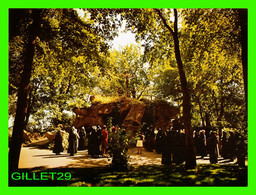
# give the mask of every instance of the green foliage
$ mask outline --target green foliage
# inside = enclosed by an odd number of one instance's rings
[[[97,83],[96,80],[104,66],[105,58],[108,54],[108,44],[107,40],[112,39],[117,25],[112,25],[114,18],[107,17],[108,19],[99,17],[102,13],[98,10],[87,9],[85,18],[81,18],[76,10],[72,9],[44,9],[41,16],[41,28],[35,45],[36,49],[33,65],[34,66],[30,86],[31,92],[28,103],[31,108],[28,114],[33,116],[30,125],[33,128],[46,128],[45,126],[39,125],[39,121],[47,121],[48,127],[51,125],[53,129],[59,123],[67,125],[71,124],[72,117],[67,115],[66,112],[71,110],[73,105],[81,107],[88,104],[85,95],[90,93]],[[9,43],[9,100],[9,107],[14,109],[15,101],[12,101],[16,96],[21,74],[23,60],[24,44],[27,38],[26,32],[31,19],[30,10],[21,10],[11,10],[10,19],[15,25],[19,21],[17,26],[11,24],[10,28],[15,29],[9,33],[12,35]],[[110,15],[112,13],[105,11],[104,16]],[[9,113],[13,116],[14,112],[10,109]],[[108,29],[110,22],[112,30]],[[99,28],[100,25],[105,28]]]
[[[72,114],[66,114],[74,107],[85,107],[90,105],[88,99],[90,95],[106,94],[107,97],[96,96],[100,102],[116,101],[109,94],[113,96],[118,95],[118,89],[122,88],[124,96],[128,90],[132,97],[132,90],[137,98],[163,98],[182,108],[182,95],[180,87],[179,76],[175,58],[173,41],[170,33],[163,25],[159,17],[153,9],[85,9],[79,11],[74,9],[44,9],[42,15],[42,23],[39,35],[35,44],[36,52],[34,57],[32,77],[30,84],[30,91],[29,104],[32,109],[28,111],[31,116],[28,124],[30,129],[54,129],[59,123],[67,127],[71,124]],[[208,116],[212,127],[221,128],[225,127],[241,129],[247,129],[246,113],[244,95],[240,40],[241,32],[238,22],[237,10],[229,9],[178,9],[179,15],[179,34],[181,55],[192,99],[192,126],[206,126],[206,114]],[[9,70],[9,117],[15,116],[17,92],[22,72],[24,47],[27,40],[27,33],[31,18],[31,10],[10,10]],[[130,30],[136,34],[136,39],[140,44],[126,46],[119,51],[109,50],[110,42],[117,34],[118,26],[125,21],[126,25],[126,31]],[[161,10],[169,25],[173,26],[173,9],[163,9]],[[128,87],[126,82],[128,77]]]
[[[198,186],[196,187],[205,186],[248,186],[248,178],[247,167],[240,167],[233,165],[198,165],[197,169],[186,170],[183,165],[175,166],[159,166],[135,166],[131,167],[127,170],[119,171],[115,171],[108,167],[85,168],[71,169],[67,168],[63,169],[58,168],[56,171],[61,172],[70,172],[72,176],[72,180],[65,180],[54,183],[56,181],[49,180],[40,182],[33,180],[32,181],[24,180],[19,185],[29,185],[33,186],[37,185],[54,186],[85,186],[83,187],[92,186],[167,186]],[[42,169],[22,170],[28,172],[42,172]],[[48,171],[48,169],[43,169],[44,171]],[[55,171],[55,169],[51,169],[50,171]]]
[[[237,10],[231,9],[179,9],[179,22],[178,26],[179,34],[181,55],[185,70],[189,88],[192,98],[192,110],[193,116],[192,125],[206,126],[206,114],[210,119],[211,125],[216,128],[220,123],[226,126],[243,129],[247,127],[245,108],[242,65],[241,58],[240,29],[238,18]],[[174,101],[179,105],[182,105],[181,98],[181,92],[177,67],[175,60],[173,43],[170,32],[164,27],[160,19],[152,9],[130,9],[125,11],[124,18],[127,18],[127,27],[136,33],[137,38],[144,41],[143,45],[145,49],[144,57],[155,70],[153,79],[156,92],[154,95]],[[161,10],[169,25],[173,26],[172,9],[163,9]]]
[[[211,119],[211,125],[219,128],[221,123],[222,126],[238,128],[242,129],[247,127],[246,123],[245,110],[243,80],[241,56],[241,47],[239,39],[240,33],[239,25],[237,23],[237,15],[236,10],[224,9],[186,9],[182,11],[184,18],[184,30],[181,38],[187,41],[182,41],[183,52],[188,78],[191,85],[192,93],[192,100],[198,105],[193,107],[193,111],[197,116],[201,115],[205,118],[201,120],[206,120],[206,112]]]
[[[110,150],[110,154],[112,157],[112,161],[111,166],[116,170],[124,170],[128,168],[128,160],[127,153],[129,145],[129,141],[128,136],[126,132],[126,130],[119,128],[116,133],[112,133],[110,136],[111,142],[110,140],[109,146]]]
[[[149,86],[149,79],[152,74],[152,69],[148,68],[146,63],[143,62],[143,57],[141,47],[137,45],[132,44],[121,48],[121,51],[110,50],[110,55],[107,61],[106,67],[103,73],[99,76],[98,86],[103,93],[110,93],[113,95],[118,95],[118,90],[122,90],[124,95],[126,95],[129,97],[139,98],[145,91]]]

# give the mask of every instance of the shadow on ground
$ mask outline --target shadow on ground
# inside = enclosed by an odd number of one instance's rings
[[[115,170],[109,166],[86,168],[63,168],[47,169],[44,167],[38,167],[31,169],[20,169],[19,173],[27,174],[31,180],[29,180],[24,176],[23,180],[14,180],[9,177],[9,186],[83,186],[247,186],[247,167],[239,167],[235,165],[198,165],[197,169],[186,170],[183,165],[170,166],[156,165],[151,166],[131,166],[125,171],[119,171]],[[70,173],[72,177],[68,180],[62,177],[63,180],[58,180],[56,176],[53,180],[51,175],[49,175],[47,180],[33,180],[32,177],[39,178],[42,172],[45,173],[54,172],[63,174]]]

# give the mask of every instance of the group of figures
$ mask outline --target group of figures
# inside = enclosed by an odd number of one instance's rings
[[[194,135],[193,137],[196,153],[196,155],[201,157],[202,159],[209,155],[210,164],[218,163],[218,158],[223,156],[223,159],[228,159],[233,162],[236,157],[239,165],[244,166],[247,150],[245,140],[246,139],[237,132],[228,132],[222,131],[220,138],[216,131],[212,131],[206,135],[205,129],[199,131],[194,131]],[[186,137],[184,128],[178,129],[172,128],[167,130],[157,129],[151,126],[141,130],[137,138],[137,142],[136,146],[138,149],[138,154],[141,154],[143,146],[148,151],[152,152],[154,151],[162,155],[162,164],[168,165],[173,163],[177,164],[181,164],[185,161],[186,153]],[[103,129],[99,126],[93,126],[89,129],[82,128],[77,131],[73,126],[69,136],[68,142],[69,140],[68,152],[72,157],[79,150],[83,150],[88,149],[88,154],[93,157],[104,157],[109,143],[110,143],[108,130],[104,124]],[[62,144],[62,137],[60,131],[58,131],[54,140],[55,144],[52,151],[58,155],[64,150]],[[111,133],[117,132],[118,127],[112,126]]]
[[[72,127],[72,129],[69,133],[68,143],[69,143],[67,151],[72,157],[79,150],[84,150],[88,148],[88,154],[94,157],[101,156],[99,155],[105,156],[106,151],[108,143],[108,132],[106,126],[104,125],[102,129],[100,126],[94,126],[86,131],[84,127],[83,127],[77,131],[76,127]],[[53,152],[57,155],[64,151],[63,144],[63,139],[60,131],[59,130],[56,134],[54,141],[54,145]],[[86,138],[88,138],[88,142],[87,144]]]
[[[146,150],[152,152],[155,150],[156,153],[162,154],[162,164],[166,164],[166,165],[174,163],[176,164],[180,164],[184,162],[185,160],[185,151],[186,143],[184,130],[174,130],[172,129],[163,131],[162,129],[157,129],[152,127],[152,126],[143,130],[142,134],[145,136],[144,142],[144,146]]]
[[[222,131],[222,135],[220,137],[216,131],[211,131],[207,136],[205,130],[198,131],[194,131],[194,142],[196,153],[196,155],[201,157],[201,159],[209,155],[209,159],[212,164],[218,163],[219,156],[230,161],[234,161],[237,157],[237,163],[243,167],[245,163],[245,159],[247,151],[246,142],[245,138],[237,132],[231,132]],[[152,127],[148,127],[141,132],[144,137],[144,146],[147,151],[156,152],[162,155],[162,164],[173,164],[171,163],[180,164],[185,161],[186,145],[186,138],[184,129],[176,129],[172,128],[168,130],[157,129]]]
[[[220,137],[216,131],[213,131],[207,136],[204,129],[200,131],[195,131],[194,134],[194,141],[197,155],[201,156],[201,158],[203,158],[209,154],[210,159],[210,163],[217,163],[218,161],[218,157],[222,157],[224,159],[228,159],[233,162],[236,157],[237,159],[237,163],[242,166],[244,166],[247,148],[246,145],[246,141],[244,137],[239,133],[235,131],[230,131],[227,133],[226,131],[222,131]]]

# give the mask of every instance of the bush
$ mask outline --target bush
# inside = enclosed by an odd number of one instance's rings
[[[116,133],[112,133],[111,136],[111,140],[109,144],[110,151],[109,152],[112,157],[112,160],[111,167],[117,170],[126,170],[128,167],[128,160],[127,153],[129,145],[129,141],[128,136],[126,132],[126,130],[122,129],[119,128]]]

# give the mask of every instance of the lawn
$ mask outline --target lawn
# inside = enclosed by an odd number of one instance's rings
[[[72,168],[50,169],[41,168],[27,169],[20,169],[19,172],[23,172],[29,175],[37,175],[43,172],[54,172],[71,173],[71,179],[67,180],[63,180],[51,179],[50,175],[47,180],[27,180],[23,178],[23,180],[13,180],[9,176],[9,186],[77,186],[75,187],[84,186],[247,186],[248,182],[247,175],[247,167],[239,167],[235,165],[208,165],[198,165],[197,169],[185,170],[184,165],[162,166],[164,165],[144,166],[130,166],[126,171],[118,171],[114,170],[110,167],[82,168]]]

